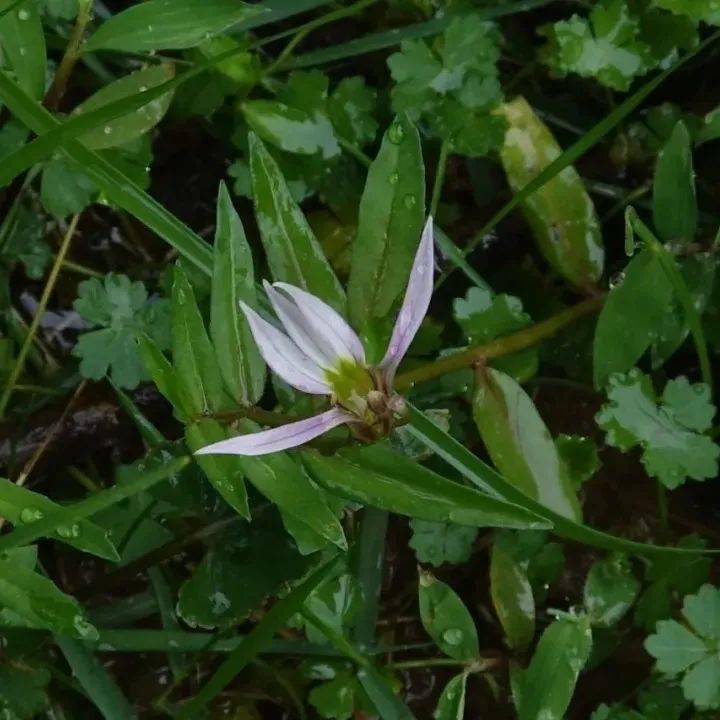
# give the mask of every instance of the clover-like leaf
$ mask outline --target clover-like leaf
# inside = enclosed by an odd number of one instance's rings
[[[92,325],[101,328],[82,334],[72,353],[81,359],[80,372],[85,377],[98,381],[109,372],[114,382],[121,387],[132,389],[148,376],[137,349],[137,336],[142,333],[151,337],[160,349],[169,348],[169,308],[166,299],[150,300],[142,282],[129,280],[128,276],[110,273],[103,280],[92,278],[80,284],[78,298],[74,304],[75,310]]]
[[[606,432],[607,443],[625,451],[639,445],[643,450],[642,461],[648,473],[669,488],[676,488],[688,478],[703,480],[717,475],[720,448],[707,436],[698,433],[708,428],[715,411],[709,401],[709,390],[702,384],[692,384],[681,378],[669,383],[658,405],[650,379],[636,368],[626,374],[614,374],[609,381],[608,400],[596,417],[598,423]]]

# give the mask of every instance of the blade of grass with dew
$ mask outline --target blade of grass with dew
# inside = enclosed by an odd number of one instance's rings
[[[582,156],[640,105],[645,98],[649,95],[673,73],[720,38],[720,31],[713,34],[665,70],[644,84],[634,93],[627,98],[560,155],[517,193],[485,224],[463,251],[465,257],[475,249],[492,229],[529,196]],[[456,268],[449,268],[435,284],[438,288]]]
[[[342,555],[336,555],[313,572],[310,576],[274,605],[256,626],[222,664],[212,677],[193,699],[183,706],[178,715],[179,720],[190,720],[200,716],[203,708],[221,692],[252,659],[266,647],[276,633],[278,629],[285,625],[291,617],[300,611],[307,597],[317,588],[332,576],[341,560]]]
[[[28,525],[18,527],[11,532],[0,537],[0,552],[25,545],[51,533],[60,526],[68,526],[148,489],[158,483],[179,472],[189,464],[191,459],[188,455],[171,460],[162,467],[141,475],[121,485],[117,485],[101,491],[77,503],[63,507],[56,512],[48,513],[42,518]]]
[[[403,27],[368,35],[343,43],[300,55],[282,66],[282,70],[291,70],[325,64],[393,47],[405,40],[421,38],[439,34],[449,25],[453,15],[447,14],[443,17]],[[488,20],[534,9],[549,4],[555,0],[522,0],[499,7],[475,9],[475,14],[482,19]]]
[[[210,247],[184,224],[103,157],[88,149],[77,140],[66,140],[61,146],[64,153],[73,163],[78,165],[105,193],[112,201],[135,217],[165,240],[193,264],[206,274],[211,275],[212,255]],[[49,111],[34,101],[4,72],[0,70],[0,98],[15,117],[37,134],[48,132],[60,124]]]
[[[88,697],[97,708],[105,720],[136,720],[137,716],[132,707],[106,668],[82,642],[71,638],[56,636],[55,640],[69,665],[74,676]]]
[[[720,553],[720,550],[693,550],[642,543],[618,537],[570,520],[554,512],[525,494],[427,418],[420,410],[409,404],[410,414],[409,432],[458,471],[473,484],[488,493],[523,507],[553,523],[552,532],[564,538],[598,548],[648,556],[676,556]]]

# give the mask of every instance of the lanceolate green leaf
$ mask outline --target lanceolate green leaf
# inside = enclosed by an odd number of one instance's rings
[[[43,518],[46,514],[62,510],[62,506],[56,504],[43,494],[34,492],[0,477],[0,516],[16,526],[31,524]],[[87,519],[67,526],[62,526],[48,536],[51,538],[106,559],[116,561],[120,559],[116,549],[104,529]]]
[[[545,630],[538,644],[529,667],[525,670],[516,672],[513,682],[513,693],[518,714],[518,720],[538,720],[542,718],[560,718],[564,716],[573,694],[579,673],[589,658],[592,647],[592,635],[588,618],[584,616],[573,617],[567,616],[557,620]]]
[[[18,560],[14,552],[0,557],[0,625],[26,627],[49,630],[59,634],[91,640],[97,638],[97,631],[85,618],[80,606],[74,598],[60,591],[53,582]]]
[[[425,175],[418,132],[405,113],[397,116],[385,134],[378,155],[370,167],[359,210],[358,232],[354,244],[348,288],[349,311],[352,324],[370,341],[369,345],[379,352],[388,330],[384,325],[405,287],[420,237],[425,209]]]
[[[127,498],[144,491],[182,470],[190,461],[190,457],[181,457],[170,461],[162,467],[140,475],[120,485],[116,485],[93,494],[84,500],[47,514],[42,518],[31,524],[15,528],[13,531],[0,537],[0,552],[26,545],[41,537],[49,535],[59,527],[81,521]]]
[[[218,198],[210,313],[210,332],[222,377],[227,389],[238,404],[245,405],[256,403],[262,395],[265,382],[265,365],[239,305],[240,300],[255,307],[256,297],[253,260],[240,218],[234,208],[224,182],[220,187]]]
[[[553,439],[529,396],[512,377],[490,367],[476,372],[477,386],[473,404],[473,415],[484,443],[495,465],[504,476],[524,493],[561,515],[575,521],[581,521],[581,510],[571,481],[560,459]]]
[[[330,458],[311,451],[303,451],[303,459],[314,478],[322,485],[332,492],[365,504],[412,517],[431,521],[454,522],[461,525],[525,528],[538,528],[547,527],[537,516],[517,506],[446,479],[382,445],[375,445],[367,448],[342,450]]]
[[[24,0],[11,11],[0,16],[0,45],[23,90],[36,100],[42,99],[45,90],[46,70],[46,47],[40,12],[40,0]]]
[[[201,414],[211,411],[219,411],[228,404],[229,400],[223,389],[220,372],[213,348],[206,332],[193,290],[184,271],[180,265],[176,265],[172,293],[172,311],[171,318],[173,362],[180,380],[188,393],[192,397],[196,413]]]
[[[651,556],[660,555],[687,555],[713,553],[718,551],[698,550],[661,546],[631,541],[602,532],[570,520],[554,512],[526,495],[431,421],[414,406],[410,406],[411,421],[410,432],[425,444],[472,483],[493,496],[523,507],[552,523],[554,533],[562,537],[595,547]]]
[[[658,337],[673,294],[673,287],[656,253],[651,248],[646,248],[631,260],[625,269],[621,281],[611,290],[600,314],[596,328],[593,347],[593,370],[595,386],[602,389],[612,373],[628,371]]]
[[[341,312],[345,310],[345,297],[341,286],[301,210],[292,197],[280,169],[261,141],[253,132],[249,136],[252,189],[256,215],[263,244],[274,279],[298,286],[321,298]]]
[[[653,221],[657,235],[665,242],[691,242],[696,232],[698,217],[692,157],[692,143],[687,128],[680,120],[676,125],[671,135],[658,154],[653,185]]]
[[[65,140],[63,146],[63,152],[72,162],[80,167],[112,201],[144,223],[201,270],[210,276],[212,265],[210,248],[194,233],[103,157],[85,147],[78,140]],[[4,73],[0,70],[0,98],[17,118],[35,133],[40,134],[46,133],[61,125],[49,112],[30,97]]]
[[[263,11],[262,6],[252,5],[236,0],[150,0],[134,5],[104,22],[85,44],[85,51],[108,50],[118,50],[144,52],[162,49],[181,49],[193,47],[212,36]]]
[[[113,147],[129,142],[144,134],[158,124],[165,114],[172,98],[172,92],[168,92],[133,112],[97,127],[83,134],[80,139],[88,147],[94,150]],[[119,79],[102,88],[74,110],[74,115],[80,115],[94,111],[116,101],[141,93],[152,87],[156,87],[171,80],[175,73],[174,66],[169,63],[163,63],[140,70]]]

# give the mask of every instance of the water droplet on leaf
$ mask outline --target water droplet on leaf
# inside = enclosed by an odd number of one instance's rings
[[[403,140],[405,133],[404,128],[400,122],[395,122],[390,128],[388,132],[388,137],[391,142],[395,144],[399,144]]]
[[[20,521],[25,524],[36,522],[44,517],[44,513],[40,510],[36,508],[32,508],[28,507],[23,509],[20,514]]]
[[[450,645],[458,645],[462,642],[463,638],[463,633],[461,629],[455,628],[449,628],[443,632],[442,637],[445,642]]]

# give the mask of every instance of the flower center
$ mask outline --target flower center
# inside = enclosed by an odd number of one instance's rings
[[[368,369],[349,358],[342,358],[335,368],[325,370],[325,378],[331,386],[338,403],[361,417],[365,415],[367,405],[366,400],[368,393],[374,389],[373,379]]]

